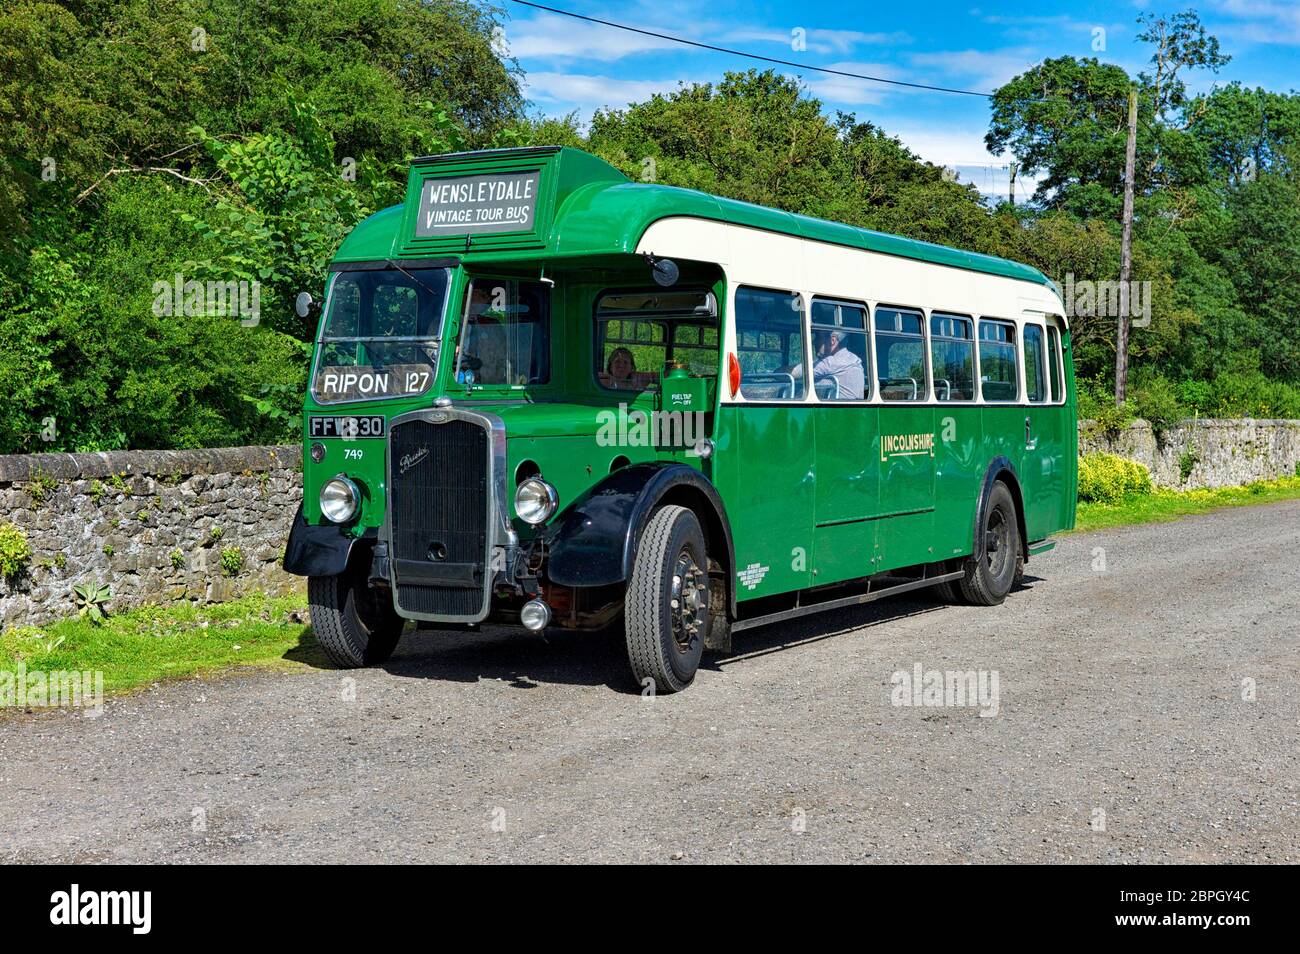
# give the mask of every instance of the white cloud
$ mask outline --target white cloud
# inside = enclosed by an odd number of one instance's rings
[[[668,93],[677,89],[680,81],[673,79],[656,79],[630,80],[607,76],[548,71],[531,71],[525,75],[525,96],[541,104],[558,104],[565,110],[577,108],[585,120],[597,108],[623,108],[630,103],[647,100],[657,93]]]
[[[794,50],[795,30],[803,29],[802,38],[806,45],[806,52],[811,53],[844,55],[860,45],[903,45],[911,42],[911,38],[904,32],[881,33],[813,28],[796,26],[788,30],[773,28],[743,28],[731,31],[724,36],[721,42],[726,44],[747,43],[769,43],[782,45],[790,55],[780,54],[780,58],[797,57],[798,51]]]
[[[913,65],[927,71],[917,81],[935,85],[954,85],[954,81],[960,81],[966,87],[982,92],[992,92],[1015,76],[1024,72],[1040,61],[1031,50],[1020,48],[989,51],[973,49],[911,54],[908,58]]]
[[[892,128],[886,130],[926,162],[956,169],[959,183],[973,183],[982,194],[1005,198],[1009,190],[1009,171],[1006,167],[1013,157],[1009,155],[995,156],[987,152],[983,140],[986,129],[982,127],[943,129],[934,127]],[[1022,173],[1017,175],[1016,186],[1017,202],[1028,201],[1042,176],[1027,176]]]
[[[808,71],[800,75],[810,92],[824,102],[843,105],[880,104],[888,91],[900,89],[885,84],[813,71]],[[884,79],[898,78],[896,69],[887,64],[869,62],[845,61],[824,64],[827,68],[841,71],[880,77]]]
[[[1268,0],[1215,0],[1213,6],[1219,12],[1238,21],[1223,27],[1216,27],[1210,31],[1221,36],[1237,38],[1254,43],[1267,44],[1300,45],[1300,4],[1290,0],[1286,2],[1272,2]]]
[[[552,15],[510,22],[504,29],[510,56],[521,59],[530,58],[546,59],[577,58],[608,62],[615,61],[631,55],[668,50],[683,50],[683,46],[674,42],[601,25]]]

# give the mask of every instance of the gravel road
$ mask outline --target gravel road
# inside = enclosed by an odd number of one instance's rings
[[[921,594],[742,634],[732,657],[711,660],[686,693],[645,700],[629,685],[622,645],[614,636],[413,633],[384,668],[354,673],[305,668],[297,673],[257,671],[173,683],[109,702],[99,719],[63,712],[0,716],[0,861],[266,862],[481,861],[1279,862],[1300,860],[1300,502],[1231,510],[1174,523],[1064,537],[1055,551],[1032,561],[1026,584],[1000,608],[946,607]],[[997,677],[997,705],[895,706],[894,675],[919,667]]]

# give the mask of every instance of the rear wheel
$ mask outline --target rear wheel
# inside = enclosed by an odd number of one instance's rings
[[[974,555],[964,563],[965,575],[959,582],[963,597],[971,604],[989,606],[1001,604],[1013,586],[1021,551],[1021,546],[1017,513],[1013,496],[1005,483],[997,481],[992,486],[985,504]]]
[[[710,599],[707,555],[702,530],[694,512],[679,506],[666,505],[652,514],[643,533],[631,573],[625,601],[625,632],[630,666],[636,679],[644,686],[649,678],[658,691],[675,692],[686,688],[695,676],[710,627]]]
[[[354,572],[346,572],[337,576],[310,577],[308,581],[310,620],[315,637],[331,661],[342,668],[355,668],[377,664],[389,659],[398,642],[404,623],[385,594],[369,586],[362,575]]]

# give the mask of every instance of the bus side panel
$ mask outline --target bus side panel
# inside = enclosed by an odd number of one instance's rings
[[[936,413],[932,405],[907,405],[902,403],[882,406],[880,413],[880,431],[882,442],[887,435],[904,442],[898,446],[888,449],[881,441],[876,444],[878,466],[880,470],[880,525],[877,531],[877,570],[898,568],[935,560],[931,538],[934,523],[936,451],[934,444]]]
[[[1067,456],[1075,453],[1077,437],[1069,433],[1068,420],[1072,415],[1069,406],[1035,405],[1027,408],[1033,423],[1034,450],[1025,450],[1021,476],[1028,538],[1031,542],[1043,539],[1062,528],[1061,501],[1068,497],[1071,480],[1071,462]]]
[[[974,520],[982,482],[988,463],[985,449],[982,411],[981,407],[956,405],[948,407],[936,406],[936,487],[933,541],[935,560],[966,556],[972,553]]]
[[[992,405],[982,407],[984,442],[983,462],[985,469],[996,457],[1003,456],[1013,464],[1019,477],[1023,462],[1025,443],[1025,429],[1026,407],[1022,405]]]
[[[821,585],[867,576],[876,571],[875,553],[879,506],[878,407],[863,405],[821,405],[814,408],[816,453],[815,522],[814,582]]]
[[[812,585],[814,494],[813,406],[721,405],[718,417],[714,475],[731,523],[736,562],[734,582],[738,601],[803,589]]]

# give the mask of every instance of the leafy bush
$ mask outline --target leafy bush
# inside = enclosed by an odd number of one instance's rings
[[[1132,390],[1131,406],[1137,417],[1147,421],[1157,433],[1163,432],[1187,416],[1178,396],[1176,386],[1163,376],[1155,375],[1145,379]]]
[[[1272,380],[1256,369],[1233,369],[1219,373],[1214,379],[1207,381],[1184,381],[1177,386],[1178,399],[1183,406],[1198,416],[1226,418],[1274,418],[1293,419],[1300,418],[1300,388],[1283,381]]]
[[[1130,496],[1148,494],[1153,491],[1149,472],[1146,467],[1134,461],[1104,452],[1082,454],[1079,460],[1078,496],[1081,501],[1108,503],[1117,503]]]
[[[1193,449],[1189,448],[1180,455],[1179,463],[1180,479],[1180,483],[1186,483],[1194,469],[1196,464],[1200,461],[1200,455]]]
[[[1113,390],[1101,379],[1087,379],[1078,381],[1077,390],[1078,419],[1093,421],[1093,427],[1113,439],[1134,419],[1134,413],[1127,401],[1124,405],[1115,406]]]
[[[0,577],[7,579],[15,578],[25,570],[32,556],[32,551],[26,536],[21,529],[10,523],[0,523]]]
[[[244,565],[244,556],[240,547],[224,547],[220,554],[220,564],[223,572],[228,576],[236,576]]]

